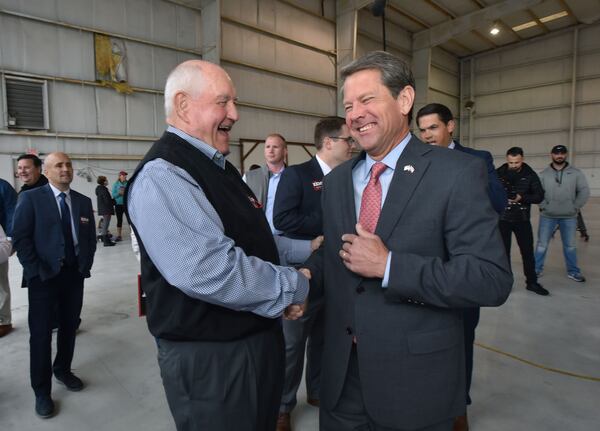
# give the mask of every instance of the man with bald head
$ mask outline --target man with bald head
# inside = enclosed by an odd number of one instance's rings
[[[45,160],[44,171],[49,184],[22,192],[17,203],[13,224],[13,244],[23,268],[28,287],[30,342],[30,364],[31,384],[36,397],[35,410],[38,417],[47,418],[54,415],[54,404],[51,397],[51,374],[70,391],[81,391],[84,383],[70,371],[73,357],[76,331],[82,306],[84,278],[89,278],[96,247],[95,224],[91,199],[69,188],[73,178],[73,167],[70,159],[65,153],[57,152],[48,155]],[[51,358],[52,324],[55,317],[58,321],[57,352],[53,364]]]
[[[204,61],[192,60],[180,64],[168,76],[164,92],[167,130],[148,152],[131,178],[125,193],[125,203],[130,223],[139,241],[142,287],[147,296],[147,321],[150,332],[157,338],[159,366],[168,402],[178,430],[274,430],[282,392],[284,373],[284,347],[280,316],[299,318],[308,292],[308,279],[295,269],[278,265],[278,254],[269,225],[257,198],[232,165],[224,159],[228,153],[231,128],[238,119],[235,88],[226,72],[218,66]]]

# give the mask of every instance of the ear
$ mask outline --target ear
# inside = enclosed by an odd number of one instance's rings
[[[325,137],[323,140],[323,147],[328,150],[331,150],[332,146],[332,139],[328,138],[330,137]]]
[[[456,124],[455,120],[450,120],[447,125],[447,129],[450,134],[452,135],[455,129],[456,125]]]
[[[189,107],[189,103],[187,95],[183,92],[179,92],[175,94],[173,100],[173,104],[176,117],[180,118],[185,122],[187,122],[188,111]]]
[[[407,116],[413,106],[415,98],[415,91],[412,86],[406,85],[400,92],[397,97],[396,102],[401,113],[405,116]]]

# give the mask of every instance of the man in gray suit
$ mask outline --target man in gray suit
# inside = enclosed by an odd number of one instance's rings
[[[476,306],[499,306],[508,296],[513,280],[497,226],[497,217],[486,194],[486,166],[482,160],[453,151],[424,144],[410,134],[409,128],[415,94],[413,79],[408,64],[386,52],[372,52],[345,67],[341,72],[347,125],[363,150],[359,156],[341,165],[324,179],[323,198],[324,245],[306,262],[314,277],[324,277],[325,313],[325,339],[322,368],[320,430],[396,430],[451,431],[454,417],[465,411],[465,370],[461,308]]]

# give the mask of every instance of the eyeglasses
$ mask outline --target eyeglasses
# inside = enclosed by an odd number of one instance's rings
[[[345,141],[348,145],[353,146],[357,143],[356,142],[352,137],[331,136],[329,136],[330,139],[334,139],[341,140]]]

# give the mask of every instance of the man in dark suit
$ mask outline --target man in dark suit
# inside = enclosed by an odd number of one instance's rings
[[[315,127],[314,142],[317,152],[316,156],[305,163],[287,168],[283,173],[277,189],[273,214],[274,225],[283,236],[297,240],[305,240],[322,237],[321,189],[324,176],[341,163],[348,160],[351,156],[353,141],[344,120],[338,117],[328,117],[319,121]],[[319,387],[323,340],[323,324],[322,299],[309,302],[305,315],[296,321],[284,321],[283,326],[286,345],[286,375],[277,431],[291,431],[290,413],[296,405],[296,394],[301,380],[306,346],[307,353],[306,380],[308,403],[314,406],[319,406]]]
[[[512,279],[497,225],[497,218],[485,194],[486,168],[480,159],[426,145],[410,134],[409,127],[415,94],[414,83],[408,64],[387,52],[371,52],[343,68],[341,74],[347,123],[353,136],[364,151],[356,158],[341,165],[325,179],[323,193],[324,245],[306,262],[315,279],[324,276],[325,308],[325,339],[322,370],[320,430],[450,430],[456,416],[465,410],[465,375],[462,318],[462,308],[474,306],[497,306],[505,301],[510,291]]]
[[[31,384],[36,397],[35,411],[42,419],[54,415],[54,404],[50,396],[52,375],[70,391],[80,391],[83,387],[83,382],[70,371],[74,351],[76,331],[82,306],[84,278],[89,278],[96,247],[95,224],[91,199],[69,188],[73,178],[72,162],[65,153],[50,153],[45,160],[45,172],[50,184],[21,193],[15,212],[13,232],[13,241],[28,284],[30,341],[30,362]],[[52,322],[58,312],[57,354],[52,364],[51,359]]]
[[[487,151],[474,149],[462,146],[458,141],[454,140],[452,135],[456,126],[452,113],[447,106],[437,103],[431,103],[421,108],[417,114],[417,122],[420,132],[421,139],[426,143],[456,150],[479,158],[485,161],[487,168],[487,190],[490,201],[494,209],[498,214],[502,214],[508,203],[504,187],[499,179],[493,163],[493,156]],[[466,389],[467,405],[471,404],[470,390],[473,367],[473,345],[475,337],[475,331],[480,318],[480,307],[471,307],[464,310],[465,355],[466,373]],[[454,431],[468,431],[468,421],[466,412],[457,417],[454,426]]]

